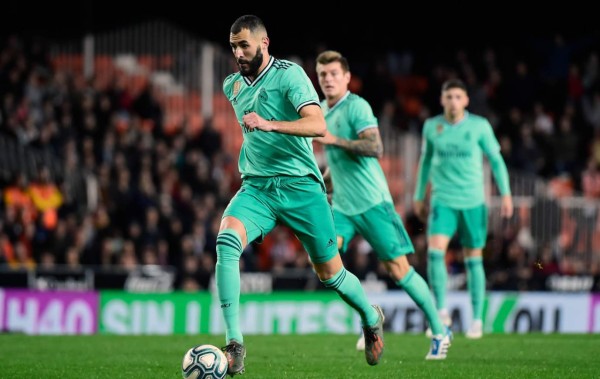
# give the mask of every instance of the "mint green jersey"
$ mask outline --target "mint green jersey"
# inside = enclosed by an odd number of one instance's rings
[[[243,141],[239,157],[239,170],[242,177],[303,176],[312,175],[322,183],[322,176],[315,158],[311,138],[294,136],[273,132],[265,132],[257,129],[251,130],[244,126],[242,119],[243,115],[254,111],[266,120],[285,121],[294,121],[300,119],[299,110],[305,106],[312,104],[319,105],[319,97],[312,83],[302,67],[292,62],[271,57],[265,69],[252,81],[238,72],[230,75],[224,80],[223,89],[225,95],[231,103],[243,133]]]
[[[384,201],[392,203],[392,199],[385,176],[377,158],[354,154],[336,146],[326,145],[325,149],[333,186],[333,208],[343,214],[350,216],[359,214]],[[349,92],[330,109],[324,99],[321,104],[326,120],[328,131],[337,137],[349,140],[357,140],[359,134],[367,129],[378,127],[378,122],[368,102],[358,95]]]
[[[483,153],[490,159],[496,161],[503,161],[500,154],[500,147],[488,120],[480,116],[465,112],[464,118],[456,124],[450,124],[445,118],[443,114],[427,119],[424,124],[422,135],[422,147],[419,172],[414,196],[415,200],[424,200],[428,176],[431,181],[431,203],[439,203],[454,209],[466,209],[478,206],[485,202],[483,167]],[[508,184],[501,183],[502,192],[508,192]]]

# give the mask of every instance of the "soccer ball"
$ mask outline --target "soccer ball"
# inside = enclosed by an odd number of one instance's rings
[[[182,363],[182,375],[184,379],[222,379],[226,377],[228,366],[228,362],[226,357],[222,350],[213,345],[207,344],[203,344],[190,348],[184,355]]]

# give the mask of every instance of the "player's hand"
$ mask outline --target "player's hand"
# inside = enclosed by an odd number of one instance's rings
[[[242,120],[245,126],[251,130],[258,129],[267,132],[273,131],[275,129],[272,123],[266,120],[260,116],[255,112],[251,112],[243,116]]]
[[[414,201],[413,206],[413,208],[414,212],[418,219],[422,221],[422,222],[426,222],[427,216],[427,211],[425,205],[423,201]]]
[[[325,135],[322,137],[317,137],[313,138],[313,140],[320,143],[325,145],[329,145],[334,144],[337,138],[337,137],[326,131]]]
[[[511,218],[513,214],[514,210],[512,198],[512,196],[508,195],[504,195],[506,196],[502,196],[501,211],[500,209],[501,216],[507,218]]]

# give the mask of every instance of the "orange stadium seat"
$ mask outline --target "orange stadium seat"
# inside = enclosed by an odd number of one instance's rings
[[[388,177],[388,184],[392,197],[395,199],[404,194],[405,190],[405,183],[403,178],[399,176],[395,176],[391,177]]]
[[[195,111],[200,111],[201,109],[201,98],[199,94],[195,91],[190,92],[186,97],[186,107],[188,110]]]
[[[176,112],[168,112],[164,117],[163,130],[165,134],[170,136],[174,135],[181,130],[182,125],[183,121],[183,117],[182,113]]]
[[[162,54],[158,59],[158,67],[156,68],[163,70],[169,70],[173,67],[174,61],[174,57],[170,54]]]
[[[83,69],[83,59],[81,54],[69,54],[63,53],[55,56],[51,59],[54,70],[59,71],[68,71],[81,72]]]
[[[146,74],[138,74],[129,76],[128,84],[128,88],[133,97],[137,96],[148,86],[149,80]]]
[[[98,72],[102,72],[107,71],[114,70],[113,57],[109,55],[96,55],[94,58],[94,70]]]
[[[166,97],[166,104],[165,104],[167,111],[172,112],[183,112],[185,108],[185,99],[183,95],[179,94],[171,94]]]
[[[137,58],[138,64],[143,67],[146,68],[149,72],[155,70],[157,58],[155,56],[151,55],[139,55]]]
[[[193,110],[188,112],[187,113],[187,117],[188,122],[186,131],[189,136],[196,136],[200,133],[202,129],[204,124],[204,120],[202,116],[199,112],[199,110],[195,111]]]
[[[383,171],[386,175],[386,176],[391,174],[392,170],[393,161],[393,157],[389,155],[385,155],[379,159],[379,162],[381,166]]]

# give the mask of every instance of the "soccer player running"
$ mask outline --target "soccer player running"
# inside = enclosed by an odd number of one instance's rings
[[[254,15],[243,15],[231,25],[229,40],[239,71],[228,76],[223,82],[223,91],[232,105],[241,128],[244,138],[239,157],[239,170],[242,176],[242,187],[231,200],[224,212],[217,241],[216,284],[226,328],[226,344],[224,351],[228,358],[229,366],[228,372],[231,376],[244,372],[245,347],[239,319],[240,275],[239,261],[243,250],[249,242],[260,240],[279,223],[292,229],[307,251],[317,274],[324,286],[337,292],[343,300],[359,313],[367,343],[365,354],[368,365],[378,365],[384,349],[383,332],[384,314],[379,306],[371,306],[357,277],[345,269],[335,243],[336,237],[332,211],[327,199],[324,182],[313,152],[312,137],[325,135],[326,127],[317,92],[303,69],[293,62],[275,58],[269,54],[269,38],[263,21]]]
[[[436,306],[444,323],[450,326],[451,320],[446,305],[447,270],[444,256],[450,240],[457,231],[464,253],[468,288],[472,305],[472,322],[465,336],[474,339],[481,338],[483,331],[483,309],[486,287],[486,279],[482,259],[482,250],[486,243],[488,216],[488,211],[484,196],[483,154],[486,155],[501,196],[501,216],[510,218],[514,212],[507,168],[500,152],[500,147],[489,122],[486,118],[467,112],[469,101],[466,85],[460,80],[451,79],[442,84],[440,101],[444,112],[425,121],[422,133],[422,147],[414,196],[414,211],[423,222],[427,221],[428,249],[428,280],[436,300]],[[429,179],[431,183],[430,211],[428,218],[424,200]]]
[[[332,197],[338,249],[343,252],[356,234],[360,234],[369,242],[397,285],[403,289],[423,311],[433,329],[434,336],[426,359],[445,359],[451,338],[450,329],[444,327],[439,317],[428,285],[409,263],[406,255],[415,251],[400,217],[396,212],[386,179],[378,159],[384,152],[376,118],[369,103],[363,98],[347,90],[351,77],[348,60],[337,51],[324,51],[315,58],[319,84],[325,98],[321,103],[328,129],[325,136],[314,139],[325,146],[328,166],[324,174],[326,183],[334,188]],[[361,348],[361,339],[356,347]]]

